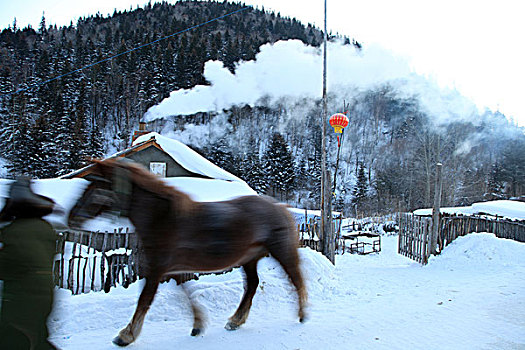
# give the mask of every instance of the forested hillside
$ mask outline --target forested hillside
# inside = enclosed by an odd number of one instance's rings
[[[100,156],[110,149],[119,149],[129,145],[131,133],[145,111],[175,90],[206,83],[202,75],[204,63],[209,60],[221,60],[232,72],[236,61],[253,59],[262,44],[288,38],[300,39],[312,45],[318,45],[322,34],[311,26],[306,27],[294,19],[281,18],[279,14],[269,13],[251,8],[118,57],[41,85],[45,81],[184,30],[243,8],[241,3],[182,1],[174,5],[159,3],[130,11],[116,12],[108,19],[98,15],[80,19],[66,27],[46,26],[44,17],[38,29],[16,27],[16,22],[0,34],[0,123],[2,130],[0,144],[12,175],[26,173],[38,177],[53,177],[77,168],[85,162],[84,157]],[[9,94],[27,88],[23,93]]]
[[[148,108],[159,103],[173,91],[208,84],[203,74],[205,61],[220,60],[233,73],[238,61],[253,60],[263,44],[289,39],[296,39],[318,47],[323,33],[310,25],[252,8],[41,85],[45,81],[243,8],[241,3],[182,1],[172,5],[163,2],[140,9],[114,13],[109,19],[98,15],[81,19],[67,27],[46,26],[44,17],[39,29],[10,27],[0,33],[0,149],[9,178],[23,173],[38,178],[54,177],[81,167],[89,157],[100,157],[129,146],[132,133]],[[344,134],[334,199],[337,208],[349,214],[383,213],[430,206],[433,198],[435,162],[444,163],[443,205],[462,205],[485,199],[523,197],[525,185],[525,133],[498,112],[487,112],[437,125],[417,94],[400,93],[397,86],[385,82],[379,86],[329,94],[329,110],[347,110],[351,121]],[[244,179],[255,189],[298,207],[318,208],[321,136],[320,123],[321,106],[320,99],[302,98],[274,100],[262,98],[254,105],[239,105],[223,110],[172,117],[147,124],[149,129],[176,136],[219,165]],[[335,170],[336,140],[330,135],[328,147],[331,172]],[[342,37],[342,42],[360,50],[361,44]],[[22,93],[11,93],[26,88]]]

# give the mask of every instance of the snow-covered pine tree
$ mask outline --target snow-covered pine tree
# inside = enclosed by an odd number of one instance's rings
[[[281,200],[283,200],[283,193],[286,200],[288,194],[293,188],[295,180],[295,167],[292,155],[283,137],[280,133],[274,133],[271,141],[265,155],[265,167],[269,182],[270,187],[274,196],[279,195]]]
[[[482,197],[483,193],[484,181],[483,177],[480,178],[478,172],[480,171],[477,169],[467,168],[463,176],[461,183],[461,192],[462,196],[459,200],[459,205],[465,206],[470,205],[475,202],[483,199]]]
[[[96,123],[91,129],[89,133],[87,147],[87,157],[90,159],[101,159],[105,156],[104,148],[102,132],[101,133],[100,129]]]
[[[239,56],[239,44],[236,39],[231,39],[226,43],[226,47],[224,57],[224,66],[232,73],[234,73],[235,69],[235,65],[237,60]]]
[[[45,117],[41,116],[36,119],[36,120],[30,129],[31,136],[33,143],[31,154],[32,175],[38,178],[48,178],[52,177],[56,174],[50,171],[50,163],[53,163],[55,154],[49,146],[51,143],[49,130],[50,128]]]
[[[510,197],[522,196],[525,191],[525,135],[521,134],[521,135],[512,140],[509,141],[504,150],[502,155],[503,157],[501,162],[503,179],[506,181],[507,187],[507,195]]]
[[[74,163],[74,143],[75,143],[74,130],[75,125],[74,118],[76,110],[75,102],[77,101],[77,91],[74,85],[74,81],[72,76],[66,76],[61,79],[60,94],[60,103],[56,111],[57,115],[56,134],[56,159],[58,167],[57,172],[58,176],[68,173],[76,169]],[[63,63],[62,68],[63,74],[71,71],[70,58],[66,57]]]
[[[9,173],[11,177],[15,177],[23,175],[31,176],[31,155],[33,151],[34,143],[32,135],[29,131],[30,122],[20,110],[19,110],[11,115],[10,122],[8,127],[5,131],[8,137],[7,142],[8,147],[6,153],[9,163],[7,167]]]
[[[89,139],[88,116],[88,112],[87,95],[85,79],[78,77],[76,85],[77,85],[78,95],[75,102],[75,108],[72,122],[73,122],[71,154],[70,166],[75,170],[81,168],[87,164],[87,159],[90,155],[89,148],[86,146]]]
[[[490,200],[495,199],[506,199],[504,191],[505,189],[503,178],[502,170],[500,165],[496,161],[491,167],[490,174],[488,175],[487,188],[487,193],[485,193],[485,197]]]
[[[46,25],[45,14],[43,13],[40,24],[38,32],[40,34],[41,40],[45,40],[47,37],[48,29],[47,31]]]
[[[259,156],[258,147],[255,138],[251,134],[247,146],[246,153],[244,156],[242,163],[242,170],[240,173],[241,178],[243,178],[251,188],[255,190],[259,194],[266,194],[268,187],[268,183],[267,185],[265,170]]]
[[[223,169],[235,175],[239,174],[238,173],[238,166],[235,161],[232,153],[225,138],[221,138],[216,141],[210,145],[209,149],[205,151],[207,159]]]
[[[191,83],[191,72],[188,67],[190,65],[189,58],[189,46],[188,41],[186,35],[181,35],[178,45],[178,50],[177,55],[175,61],[175,70],[177,78],[179,88],[187,89],[192,86]]]
[[[359,164],[356,183],[352,192],[352,205],[357,213],[359,211],[363,212],[364,208],[363,207],[366,203],[368,192],[368,182],[367,178],[364,164],[360,161]]]
[[[10,70],[7,66],[0,68],[0,154],[0,158],[1,157],[7,160],[9,155],[9,147],[8,140],[10,136],[10,110],[8,106],[12,106],[13,96],[8,94],[12,93],[14,88],[11,79],[11,74]]]
[[[319,144],[315,143],[313,149],[314,147],[314,154],[307,158],[307,168],[308,176],[305,188],[309,191],[309,198],[313,203],[313,208],[316,209],[320,208],[320,204],[321,172],[321,162],[320,141]]]
[[[346,203],[345,205],[345,200],[347,195],[345,186],[343,184],[342,189],[335,197],[335,200],[333,201],[334,205],[334,210],[341,212],[345,209]]]

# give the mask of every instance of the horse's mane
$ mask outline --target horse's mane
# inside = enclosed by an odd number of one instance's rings
[[[139,163],[123,161],[119,159],[108,159],[97,163],[98,164],[115,168],[119,167],[129,171],[130,180],[138,186],[147,191],[158,195],[163,198],[170,199],[176,209],[184,211],[189,210],[195,203],[188,195],[164,183],[160,178],[149,171],[141,165]]]

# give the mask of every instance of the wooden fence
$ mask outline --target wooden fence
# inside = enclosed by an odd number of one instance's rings
[[[103,290],[108,293],[111,288],[120,285],[126,287],[131,283],[143,276],[143,268],[141,264],[141,245],[135,233],[120,229],[113,232],[99,232],[77,231],[71,230],[58,232],[58,239],[56,245],[57,257],[54,262],[53,268],[55,284],[61,288],[69,289],[74,294],[79,294]],[[322,251],[322,245],[319,239],[319,226],[313,219],[300,233],[300,245],[309,247],[317,251]],[[182,275],[178,283],[197,278],[195,274],[188,273]]]
[[[70,289],[74,295],[93,291],[108,290],[118,283],[127,286],[138,278],[140,266],[139,262],[140,256],[140,249],[136,234],[121,230],[111,232],[68,231],[58,232],[57,249],[57,258],[54,263],[54,274],[55,284],[62,288]]]
[[[464,216],[441,216],[438,235],[438,250],[442,251],[444,248],[458,237],[474,232],[486,232],[493,233],[499,238],[503,238],[515,240],[521,242],[525,242],[525,222],[521,221],[509,221],[492,219],[480,217]],[[432,226],[432,217],[417,216],[409,213],[400,213],[398,217],[399,232],[398,249],[399,253],[423,264],[426,264],[430,255],[430,238]]]
[[[487,232],[494,233],[496,237],[515,240],[521,242],[525,242],[525,221],[510,221],[491,219],[479,217],[461,216],[445,216],[441,218],[440,233],[438,237],[438,242],[440,251],[459,236],[462,236],[472,232]]]
[[[322,252],[323,249],[322,244],[322,239],[320,231],[320,220],[317,218],[310,218],[307,223],[297,224],[297,230],[299,234],[299,242],[300,247],[308,247],[318,252]],[[332,229],[335,233],[336,243],[336,252],[339,248],[339,244],[341,232],[341,222],[342,218],[339,217],[332,220]]]
[[[306,224],[301,224],[297,227],[299,234],[299,241],[301,247],[308,247],[316,251],[322,251],[322,243],[320,237],[321,237],[320,232],[320,228],[319,221],[312,218],[310,218]]]

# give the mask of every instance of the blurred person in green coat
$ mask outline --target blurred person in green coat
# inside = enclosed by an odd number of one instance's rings
[[[36,194],[31,190],[29,178],[20,178],[11,185],[9,196],[0,214],[0,278],[3,282],[2,302],[0,312],[0,349],[57,349],[48,340],[47,318],[52,310],[54,287],[52,271],[53,260],[56,248],[56,234],[50,224],[41,218],[53,212],[54,203],[51,199]]]

